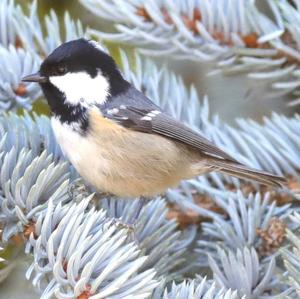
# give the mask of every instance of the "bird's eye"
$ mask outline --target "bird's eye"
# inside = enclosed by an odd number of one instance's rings
[[[60,75],[62,75],[66,73],[67,72],[67,68],[63,66],[61,66],[57,68],[57,73]]]

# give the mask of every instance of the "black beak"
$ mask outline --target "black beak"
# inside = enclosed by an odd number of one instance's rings
[[[37,72],[37,73],[26,76],[22,78],[22,81],[25,82],[31,82],[42,83],[46,83],[48,81],[47,77],[41,76],[39,72]]]

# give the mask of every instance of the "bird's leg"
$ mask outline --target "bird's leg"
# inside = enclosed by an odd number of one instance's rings
[[[116,210],[114,213],[113,211],[114,217],[113,215],[109,215],[109,221],[111,225],[114,225],[121,229],[126,229],[129,231],[133,231],[133,226],[129,224],[122,221],[122,217],[118,217],[117,212]],[[105,192],[100,191],[96,191],[93,200],[94,204],[97,209],[99,209],[103,208],[101,201],[105,199],[110,200],[114,198],[115,197],[113,194]]]
[[[113,218],[112,224],[114,224],[118,226],[120,228],[124,228],[128,230],[130,236],[132,236],[133,240],[137,243],[139,243],[135,233],[136,232],[136,228],[138,221],[139,217],[144,206],[147,203],[148,199],[144,197],[141,197],[139,200],[134,214],[130,220],[131,221],[126,223],[120,218]]]
[[[143,208],[147,203],[147,202],[149,199],[145,197],[141,196],[139,200],[138,199],[138,204],[136,209],[135,210],[135,214],[132,218],[131,221],[132,223],[130,224],[132,228],[133,228],[131,232],[133,239],[135,242],[135,243],[139,244],[139,241],[135,233],[137,228],[138,220],[142,212]]]

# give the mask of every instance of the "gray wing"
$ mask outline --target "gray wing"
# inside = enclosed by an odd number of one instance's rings
[[[209,156],[234,162],[238,162],[236,160],[215,145],[207,139],[187,126],[161,111],[156,105],[145,108],[138,108],[134,106],[126,105],[123,104],[113,108],[112,107],[102,110],[104,116],[127,128],[138,131],[151,134],[157,134],[173,140],[179,142],[183,143],[196,149]]]

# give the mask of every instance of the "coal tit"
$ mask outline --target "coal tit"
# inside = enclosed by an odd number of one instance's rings
[[[150,197],[164,192],[167,188],[178,185],[181,180],[190,178],[213,171],[217,171],[241,178],[256,181],[262,184],[280,186],[285,182],[285,178],[244,166],[211,142],[184,124],[170,116],[127,81],[123,77],[113,58],[103,51],[98,43],[84,39],[78,39],[63,44],[53,51],[43,62],[38,73],[22,78],[26,82],[38,82],[42,89],[52,111],[51,123],[57,140],[62,150],[82,177],[99,190],[123,197],[135,197],[139,196]]]

